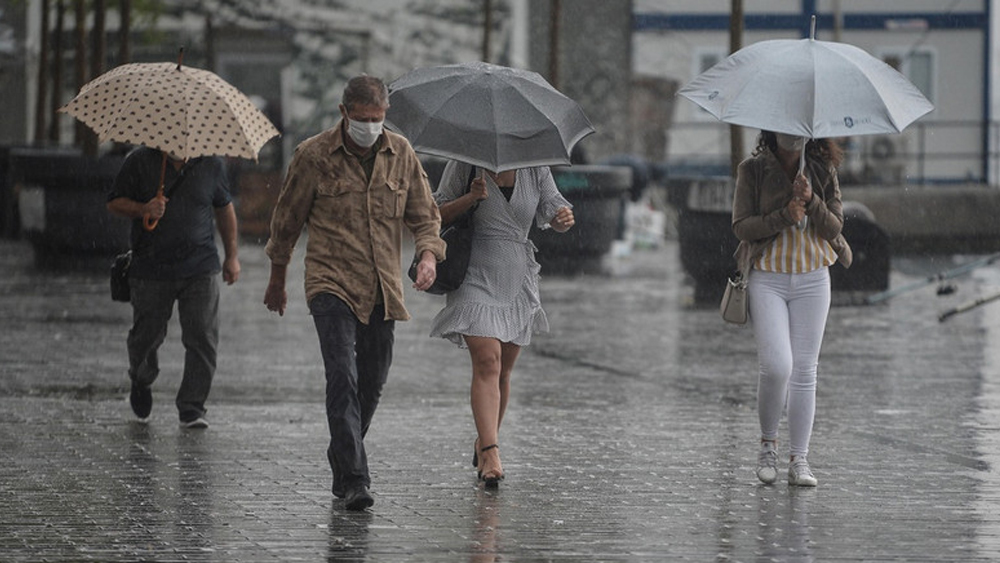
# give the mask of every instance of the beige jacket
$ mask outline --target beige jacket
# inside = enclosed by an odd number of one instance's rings
[[[440,262],[445,256],[445,242],[439,237],[440,215],[431,193],[426,174],[405,137],[389,131],[383,133],[370,182],[366,181],[365,174],[357,158],[346,151],[342,135],[342,121],[335,126],[305,141],[297,147],[273,212],[266,252],[273,264],[284,265],[289,263],[295,244],[305,226],[308,232],[305,260],[305,290],[307,300],[322,292],[332,293],[345,301],[360,321],[366,323],[379,299],[380,290],[384,299],[386,320],[409,320],[409,314],[404,306],[401,267],[401,244],[404,226],[414,235],[417,255],[429,249]]]
[[[782,230],[794,224],[787,211],[787,205],[792,195],[792,183],[772,152],[766,150],[763,154],[744,160],[738,168],[732,215],[732,229],[740,243],[735,253],[738,269],[746,275],[754,263]],[[840,189],[836,171],[833,167],[818,159],[807,158],[805,172],[811,183],[813,196],[806,206],[807,217],[820,236],[828,241],[838,256],[838,262],[849,268],[853,257],[851,249],[841,233],[844,221]]]

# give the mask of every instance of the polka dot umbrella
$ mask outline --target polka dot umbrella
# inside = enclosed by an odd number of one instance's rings
[[[161,150],[164,154],[158,197],[162,195],[167,154],[184,161],[201,156],[230,156],[257,160],[260,148],[279,132],[266,116],[240,91],[210,71],[182,66],[183,50],[178,63],[135,63],[119,66],[101,75],[83,86],[75,98],[58,110],[77,118],[96,132],[100,141],[112,141],[145,146]],[[147,220],[146,227],[151,230],[156,224]]]

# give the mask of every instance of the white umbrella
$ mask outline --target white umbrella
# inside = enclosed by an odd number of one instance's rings
[[[389,108],[386,115],[386,126],[406,136],[416,151],[462,161],[496,172],[531,166],[569,164],[572,147],[594,129],[578,104],[558,91],[535,72],[479,62],[414,69],[389,85]]]
[[[842,43],[815,40],[814,17],[810,39],[762,41],[741,49],[695,78],[678,92],[724,122],[810,138],[821,138],[901,132],[906,126],[933,109],[932,105],[908,79],[887,64],[855,46]]]

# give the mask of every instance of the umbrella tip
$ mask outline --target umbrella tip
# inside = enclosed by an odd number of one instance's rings
[[[816,25],[816,17],[814,13],[811,17],[810,28],[810,38],[811,40],[815,40]]]
[[[177,66],[177,70],[181,70],[182,63],[183,63],[184,52],[184,48],[182,45],[179,49],[178,59]]]

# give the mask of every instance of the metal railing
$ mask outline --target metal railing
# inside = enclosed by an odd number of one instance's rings
[[[845,159],[839,170],[843,184],[914,184],[918,185],[979,184],[1000,187],[1000,121],[982,122],[970,120],[927,120],[912,124],[903,133],[892,135],[878,135],[844,138]],[[666,164],[670,166],[696,163],[705,165],[728,166],[729,126],[715,121],[673,122],[667,132],[668,140]],[[749,155],[756,141],[756,130],[746,129],[745,151]]]

